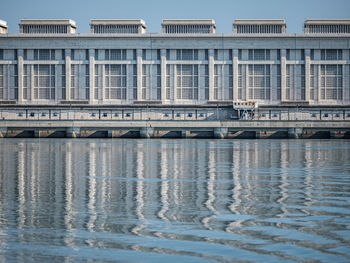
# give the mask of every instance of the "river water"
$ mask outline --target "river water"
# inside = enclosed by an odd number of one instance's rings
[[[350,262],[350,140],[252,140],[150,139],[0,139],[0,262],[215,262]]]

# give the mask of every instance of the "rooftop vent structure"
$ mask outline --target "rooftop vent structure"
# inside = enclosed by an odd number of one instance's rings
[[[68,19],[47,19],[49,20],[43,19],[22,19],[19,25],[20,29],[20,33],[25,34],[75,34],[76,32],[77,27],[76,26],[75,21]]]
[[[162,33],[169,34],[213,34],[216,32],[216,28],[215,21],[211,19],[201,20],[193,20],[171,19],[164,19],[162,25]]]
[[[260,20],[242,19],[236,19],[234,23],[233,24],[233,29],[235,34],[285,34],[286,32],[286,25],[285,20],[269,19]]]
[[[0,20],[0,34],[7,34],[8,32],[7,22],[2,20]]]
[[[329,19],[319,20],[314,20],[310,19],[305,21],[304,26],[304,30],[306,34],[350,34],[350,20],[333,20]]]
[[[140,19],[133,20],[105,19],[93,19],[91,20],[90,29],[91,33],[96,34],[142,34],[146,33],[146,25],[144,21]]]

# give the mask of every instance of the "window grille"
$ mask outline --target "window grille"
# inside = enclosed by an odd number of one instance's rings
[[[34,49],[34,60],[55,60],[55,50],[53,49]]]
[[[34,65],[34,99],[55,99],[55,65]]]
[[[108,64],[104,66],[105,68],[105,99],[121,99],[125,100],[126,98],[126,87],[127,83],[126,69],[126,65],[112,65],[114,64],[108,65]]]
[[[342,50],[340,49],[321,49],[321,60],[342,60]]]
[[[249,49],[248,52],[248,60],[270,60],[270,50],[268,49]]]
[[[320,99],[323,100],[342,100],[343,98],[342,94],[343,92],[343,83],[342,85],[343,79],[343,66],[341,65],[321,65],[320,70],[321,83],[320,84],[321,94]]]
[[[106,49],[105,52],[105,60],[126,60],[126,49]]]
[[[194,65],[180,64],[181,65],[176,65],[177,73],[177,81],[176,98],[178,99],[197,100],[198,98],[198,65]]]
[[[271,90],[270,80],[271,76],[270,75],[270,65],[258,65],[250,64],[252,65],[248,65],[248,98],[251,99],[258,100],[256,99],[265,100],[269,100],[270,98],[270,88]]]
[[[198,60],[198,50],[196,49],[177,49],[176,52],[176,59],[179,60]]]

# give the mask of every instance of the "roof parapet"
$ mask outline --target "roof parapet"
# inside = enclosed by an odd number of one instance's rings
[[[169,34],[214,34],[216,31],[216,25],[214,20],[212,19],[164,19],[162,23],[162,33]]]
[[[8,29],[7,22],[2,20],[0,20],[0,34],[6,34],[8,33]]]
[[[304,24],[304,32],[307,34],[350,34],[350,20],[330,19],[307,19]]]
[[[19,25],[20,29],[20,33],[25,34],[75,34],[76,32],[77,27],[75,21],[74,21],[70,19],[22,19]]]
[[[90,28],[90,32],[94,34],[142,34],[146,33],[146,25],[144,21],[145,20],[139,19],[128,20],[124,19],[92,19],[91,21]]]
[[[286,23],[284,19],[236,19],[233,24],[233,30],[235,34],[285,34],[286,32]]]

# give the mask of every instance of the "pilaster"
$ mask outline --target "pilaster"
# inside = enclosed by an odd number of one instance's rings
[[[281,101],[285,101],[287,97],[286,96],[286,49],[281,49]]]
[[[93,49],[89,49],[89,104],[94,104],[94,92],[95,86],[94,88],[95,68],[95,50]]]
[[[18,66],[17,64],[18,70],[18,103],[21,104],[23,103],[23,66],[24,62],[23,57],[23,53],[24,53],[23,49],[18,49],[17,52],[17,58]]]
[[[305,52],[305,100],[308,101],[310,100],[310,61],[311,63],[310,54],[310,49],[306,49]]]
[[[65,49],[65,53],[66,57],[65,59],[66,67],[66,100],[70,100],[71,86],[71,49]]]
[[[209,49],[208,52],[209,66],[208,64],[209,74],[209,101],[213,101],[214,99],[214,49]]]

